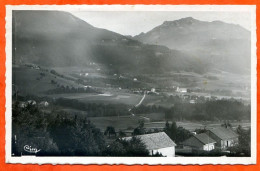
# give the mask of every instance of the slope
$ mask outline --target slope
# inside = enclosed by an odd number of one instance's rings
[[[144,43],[159,45],[163,45],[173,49],[179,50],[186,53],[195,58],[197,58],[207,62],[213,67],[216,68],[237,73],[248,73],[250,70],[250,45],[251,41],[250,38],[251,32],[238,25],[231,24],[225,23],[221,21],[217,21],[209,22],[197,20],[191,17],[190,17],[172,21],[165,21],[163,24],[156,27],[150,31],[146,33],[142,33],[134,37],[135,39],[140,41]]]
[[[163,46],[151,45],[147,45],[140,42],[110,31],[103,29],[96,28],[67,12],[57,11],[13,11],[13,64],[31,63],[43,66],[56,67],[79,66],[85,66],[91,62],[103,63],[110,71],[124,73],[124,72],[133,73],[155,73],[182,70],[198,72],[202,73],[206,69],[201,62],[196,61],[180,51],[175,51]]]

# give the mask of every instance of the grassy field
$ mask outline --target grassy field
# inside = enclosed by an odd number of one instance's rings
[[[99,128],[103,131],[105,130],[107,126],[112,126],[114,127],[116,131],[122,130],[125,131],[129,130],[131,131],[139,125],[139,120],[141,119],[140,115],[135,115],[137,116],[133,116],[115,117],[117,116],[111,117],[90,117],[89,119]],[[215,122],[207,123],[202,123],[194,122],[184,121],[182,122],[176,122],[177,126],[183,127],[184,128],[190,131],[195,131],[195,129],[204,129],[206,125],[207,130],[208,129],[219,127],[221,126],[222,122],[214,123]],[[152,121],[150,122],[146,122],[145,121],[144,126],[147,130],[152,129],[161,129],[165,128],[165,121]],[[246,121],[240,122],[231,122],[233,129],[236,129],[240,124],[243,128],[247,129],[251,126],[250,122]]]
[[[182,122],[176,122],[177,126],[183,127],[184,128],[190,131],[194,131],[196,129],[204,129],[206,127],[208,129],[219,127],[221,126],[222,122],[214,123],[215,122],[207,123],[202,123],[194,122],[184,121]],[[155,122],[145,123],[145,128],[149,129],[160,128],[164,128],[165,126],[165,121],[161,121],[163,122]],[[247,129],[250,127],[251,123],[247,121],[243,122],[231,122],[232,127],[235,129],[240,125],[244,128]]]
[[[137,94],[123,93],[114,92],[113,94],[109,92],[107,92],[102,94],[86,93],[77,93],[61,94],[49,95],[49,97],[62,98],[72,99],[76,99],[84,103],[93,103],[112,104],[120,104],[118,103],[126,104],[132,106],[138,103],[142,97],[142,96]]]
[[[56,76],[50,73],[50,71],[46,69],[33,69],[29,67],[24,66],[20,66],[18,67],[14,67],[12,68],[13,76],[13,83],[21,94],[26,95],[30,94],[31,95],[45,95],[47,91],[53,89],[57,87],[55,84],[51,84],[51,80],[54,80],[58,84],[66,86],[75,87],[80,87],[80,85],[71,80],[70,80]]]
[[[20,94],[25,95],[31,95],[48,96],[54,98],[58,98],[63,97],[61,98],[76,99],[81,102],[88,103],[105,103],[103,104],[113,103],[111,104],[121,103],[129,105],[134,105],[138,103],[142,97],[142,95],[130,93],[125,90],[118,90],[111,88],[99,88],[103,93],[99,94],[91,93],[78,93],[56,94],[46,94],[46,92],[57,87],[57,85],[51,83],[51,80],[54,80],[58,84],[71,87],[82,87],[82,85],[75,83],[75,81],[64,78],[51,74],[49,70],[41,69],[33,69],[29,67],[23,66],[13,67],[13,83]],[[58,71],[62,71],[61,69]]]
[[[158,121],[164,121],[165,119],[165,114],[163,113],[151,113],[147,114],[136,114],[136,116],[143,118],[141,117],[149,119],[151,122]]]
[[[212,71],[202,75],[190,72],[176,72],[165,74],[150,75],[149,78],[155,81],[158,86],[158,87],[171,89],[173,86],[178,87],[184,87],[190,89],[198,88],[202,90],[210,91],[216,95],[226,95],[225,93],[221,92],[221,90],[232,92],[234,96],[250,97],[250,86],[251,76],[249,75],[234,74],[232,73],[221,71],[215,70],[213,71]],[[170,90],[169,93],[173,93],[174,91],[173,89],[172,92]],[[220,90],[218,93],[217,90]]]
[[[120,117],[114,116],[112,117],[89,117],[89,120],[92,122],[99,128],[103,131],[105,130],[107,126],[113,126],[116,130],[117,131],[119,130],[132,129],[138,126],[139,125],[138,120],[139,122],[139,118],[134,116],[122,116]]]

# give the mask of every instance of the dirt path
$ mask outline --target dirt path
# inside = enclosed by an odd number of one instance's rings
[[[140,99],[139,103],[134,106],[135,107],[137,107],[141,105],[146,96],[146,91],[145,91],[143,96],[141,100]],[[130,114],[133,116],[135,116],[135,114],[133,113]],[[129,112],[133,109],[132,108],[128,110],[130,111]]]
[[[144,95],[138,104],[135,105],[135,107],[137,107],[141,105],[146,96],[146,92],[144,92]]]

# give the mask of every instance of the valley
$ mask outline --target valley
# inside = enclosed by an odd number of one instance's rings
[[[114,143],[118,146],[118,138],[162,132],[175,142],[179,148],[182,142],[194,135],[216,128],[243,129],[244,133],[251,131],[251,102],[250,31],[236,25],[217,21],[207,22],[197,20],[190,17],[172,21],[167,21],[146,33],[142,33],[136,36],[126,36],[104,29],[93,26],[68,12],[58,11],[13,11],[12,82],[12,101],[16,133],[26,137],[29,135],[19,131],[21,127],[26,130],[23,123],[30,119],[32,135],[35,127],[39,134],[47,138],[45,142],[55,149],[57,144],[51,142],[54,140],[58,144],[59,148],[54,155],[110,155],[109,146]],[[67,138],[68,144],[62,141]],[[89,148],[88,143],[93,144]],[[82,151],[81,145],[85,147]],[[22,143],[26,142],[21,138]],[[85,151],[94,153],[89,154]]]
[[[101,65],[97,68],[97,64],[86,67],[68,67],[50,68],[39,66],[36,69],[28,65],[17,65],[12,68],[15,76],[13,79],[14,84],[13,89],[13,93],[18,92],[18,96],[22,96],[27,98],[27,100],[34,100],[35,97],[47,100],[51,106],[44,109],[51,113],[52,110],[62,111],[71,115],[85,116],[99,128],[104,131],[108,125],[115,127],[116,131],[122,131],[131,133],[142,119],[145,123],[145,128],[149,130],[158,129],[163,129],[167,120],[165,113],[166,109],[174,108],[177,103],[185,103],[192,105],[203,103],[210,100],[235,99],[245,104],[250,104],[250,95],[248,87],[249,83],[245,81],[246,76],[242,77],[231,73],[211,73],[204,75],[188,72],[183,72],[164,74],[147,74],[139,75],[121,74],[119,75],[111,73],[107,74]],[[106,117],[106,111],[103,111],[102,117],[98,116],[89,115],[87,110],[71,105],[64,106],[56,103],[57,99],[66,99],[69,101],[76,101],[83,106],[88,104],[115,105],[121,106],[125,111],[122,113],[115,113]],[[183,127],[188,130],[193,131],[196,129],[202,129],[206,124],[210,127],[220,126],[223,120],[214,121],[210,124],[203,123],[200,121],[183,119],[185,118],[176,118],[177,125]],[[160,110],[151,110],[151,112],[146,112],[142,114],[142,112],[135,113],[128,109],[137,108],[141,106],[164,108]],[[234,126],[240,124],[248,128],[249,119],[242,121],[232,121]],[[185,87],[186,92],[179,92],[176,87]],[[172,97],[178,97],[177,101],[168,100]],[[62,89],[63,91],[58,91],[55,89]],[[214,75],[214,79],[210,78]]]

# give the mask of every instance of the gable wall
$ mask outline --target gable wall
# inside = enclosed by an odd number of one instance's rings
[[[175,147],[174,146],[172,147],[168,147],[155,150],[149,150],[150,155],[155,154],[157,152],[161,153],[163,156],[170,157],[175,157]]]

